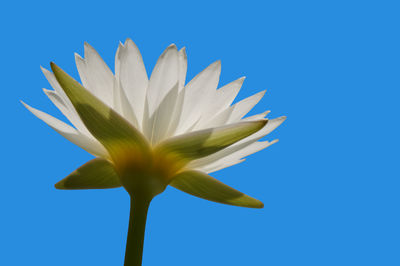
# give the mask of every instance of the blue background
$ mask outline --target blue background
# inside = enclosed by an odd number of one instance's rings
[[[144,265],[258,265],[400,265],[399,170],[399,109],[400,71],[399,6],[393,1],[159,1],[86,1],[9,1],[0,8],[1,37],[2,145],[2,172],[0,190],[0,265],[123,265],[129,206],[128,194],[122,189],[89,191],[57,191],[52,185],[92,157],[67,141],[32,115],[19,103],[21,99],[36,107],[62,117],[40,89],[50,87],[40,71],[39,65],[47,66],[52,60],[77,78],[73,52],[83,53],[83,42],[87,41],[94,46],[112,68],[118,41],[131,37],[141,49],[149,74],[162,50],[171,43],[187,47],[189,63],[188,79],[216,60],[222,59],[221,85],[244,75],[248,76],[239,95],[239,100],[264,89],[269,91],[251,114],[272,110],[270,117],[288,116],[287,121],[266,139],[280,138],[279,143],[250,157],[245,163],[214,173],[215,177],[263,201],[266,207],[260,211],[216,204],[192,197],[171,188],[154,200],[150,210],[144,254]]]

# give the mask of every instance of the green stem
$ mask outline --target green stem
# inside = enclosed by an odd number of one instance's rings
[[[142,266],[142,260],[144,240],[146,222],[148,209],[152,198],[138,196],[134,197],[132,194],[131,199],[131,204],[129,225],[127,241],[126,247],[125,260],[124,266]]]

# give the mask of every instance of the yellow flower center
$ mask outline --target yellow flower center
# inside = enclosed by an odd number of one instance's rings
[[[148,155],[136,149],[119,149],[119,151],[113,154],[112,159],[113,162],[122,184],[127,190],[128,192],[133,191],[138,194],[138,190],[144,193],[150,193],[156,195],[162,192],[175,175],[184,170],[184,166],[186,165],[187,161],[173,153],[169,153],[153,150]]]

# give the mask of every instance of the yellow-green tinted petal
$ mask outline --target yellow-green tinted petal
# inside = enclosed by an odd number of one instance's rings
[[[156,149],[157,152],[169,154],[174,154],[178,159],[187,161],[187,162],[207,156],[225,148],[244,138],[249,136],[264,127],[268,120],[257,120],[259,121],[244,122],[240,122],[225,126],[197,131],[185,134],[171,138],[160,144]]]
[[[175,176],[171,181],[170,185],[182,191],[197,197],[212,201],[230,205],[253,208],[263,208],[264,204],[260,201],[244,194],[228,186],[214,178],[202,172],[198,171],[185,171]]]
[[[88,91],[84,87],[71,77],[55,64],[51,62],[51,67],[59,83],[71,101],[83,122],[92,135],[106,148],[114,160],[123,154],[132,153],[137,156],[149,153],[149,148],[144,136],[127,121],[117,113]]]
[[[96,158],[83,165],[59,182],[54,186],[58,189],[64,189],[68,190],[77,189],[98,189],[115,188],[121,186],[119,179],[112,164],[108,160],[100,158]]]

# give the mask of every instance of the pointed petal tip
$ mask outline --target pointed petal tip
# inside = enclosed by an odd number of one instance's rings
[[[50,63],[51,70],[54,72],[52,73],[54,73],[60,69],[52,60]]]
[[[94,53],[97,54],[97,52],[94,48],[94,47],[89,44],[89,43],[85,41],[84,44],[84,52],[85,58],[87,58],[89,54],[90,57],[90,53]]]
[[[267,111],[265,111],[259,114],[260,115],[264,116],[263,117],[262,119],[270,120],[270,119],[266,117],[271,111],[269,110]]]
[[[65,180],[62,180],[60,181],[55,184],[54,183],[54,187],[57,189],[61,189],[59,190],[65,189],[64,186],[64,182],[63,181]]]
[[[160,57],[162,57],[171,52],[174,51],[178,52],[177,47],[174,43],[173,43],[169,45],[163,52]]]
[[[56,71],[58,73],[63,72],[61,73],[65,73],[59,66],[52,61],[53,62],[50,62],[51,69],[55,75],[57,79]]]
[[[214,71],[219,71],[220,73],[221,69],[221,60],[217,60],[215,61],[209,65],[206,69],[212,69]]]
[[[86,41],[84,41],[84,47],[87,48],[85,47],[92,48],[92,46]]]
[[[124,45],[124,47],[128,47],[129,49],[129,47],[138,49],[137,46],[134,41],[130,38],[126,38]]]
[[[178,53],[178,51],[176,45],[173,43],[171,44],[165,49],[161,55],[160,54],[159,60],[164,57],[168,54],[172,52],[176,52],[176,56]]]
[[[250,197],[248,197],[252,199],[252,201],[245,205],[239,206],[236,207],[243,207],[247,208],[260,209],[264,208],[264,203],[257,199]]]
[[[123,53],[124,55],[124,51],[126,47],[125,48],[124,44],[120,41],[118,45],[118,46],[115,57],[115,58],[117,64],[117,60],[121,60],[122,56]]]
[[[279,139],[276,139],[272,141],[271,140],[270,145],[277,143],[278,141],[279,143]]]
[[[86,53],[90,50],[94,50],[94,48],[86,41],[84,41],[84,53],[86,58]]]
[[[66,187],[66,179],[63,179],[59,181],[55,184],[54,183],[54,188],[60,190],[67,190],[70,188]]]
[[[80,60],[84,61],[84,58],[79,54],[75,52],[74,54],[75,60]]]
[[[51,71],[42,66],[40,66],[40,68],[42,72],[45,76],[50,73],[51,73]]]
[[[32,107],[24,102],[25,101],[20,100],[20,103],[30,112],[36,116],[38,116],[35,114],[39,111],[40,113],[41,111]]]
[[[21,100],[20,101],[26,109],[27,109],[36,116],[35,111],[36,113],[39,112],[43,112],[29,105]]]
[[[262,119],[256,120],[253,122],[258,123],[262,124],[261,125],[261,127],[263,127],[267,124],[269,120],[264,118]]]
[[[42,88],[43,91],[46,95],[51,92],[55,92],[53,90],[45,89],[47,88]]]
[[[177,49],[177,47],[175,43],[171,43],[167,48],[168,49],[173,49],[173,48]]]
[[[26,108],[30,111],[33,112],[31,111],[35,109],[23,101],[21,100],[20,99],[20,103]]]
[[[200,171],[187,171],[179,174],[174,177],[170,185],[184,192],[200,198],[219,203],[241,207],[254,208],[263,208],[264,204],[260,201],[239,191]]]
[[[186,61],[187,59],[186,47],[182,47],[179,51],[180,54],[184,56],[183,57]]]
[[[27,104],[21,100],[20,101],[25,108],[36,116],[37,116],[38,111],[39,112],[43,112]]]
[[[256,208],[260,209],[264,208],[264,203],[260,201],[259,203],[260,204],[255,207]]]

